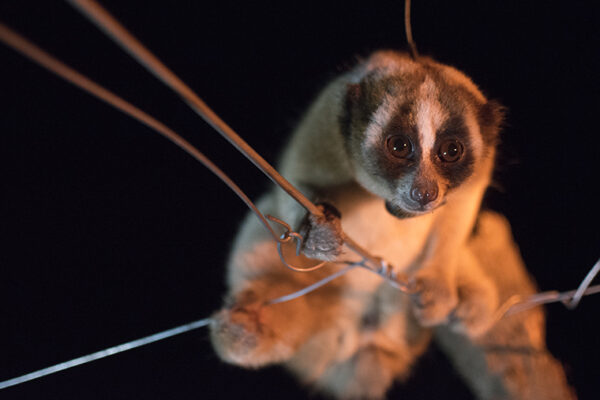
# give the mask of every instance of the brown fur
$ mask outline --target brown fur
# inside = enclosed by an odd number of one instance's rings
[[[429,59],[416,63],[401,53],[379,52],[331,83],[315,101],[296,130],[283,156],[280,171],[310,198],[330,202],[341,212],[342,230],[371,252],[391,262],[398,270],[411,274],[421,289],[418,295],[410,297],[393,288],[380,277],[364,269],[356,269],[314,292],[289,302],[267,305],[268,301],[306,286],[339,269],[340,265],[330,264],[317,271],[303,274],[285,269],[278,257],[275,244],[253,215],[247,217],[234,244],[228,270],[229,293],[226,307],[216,314],[211,329],[212,345],[223,360],[242,366],[255,368],[274,363],[283,363],[303,381],[339,398],[382,398],[394,379],[405,379],[418,356],[425,350],[432,333],[429,327],[442,325],[459,335],[440,330],[438,336],[480,398],[491,398],[499,392],[489,386],[499,385],[507,393],[524,393],[506,373],[498,378],[494,375],[502,362],[511,368],[519,361],[512,356],[499,361],[480,343],[495,332],[508,342],[512,333],[496,326],[487,334],[500,297],[516,288],[532,286],[510,239],[505,240],[495,257],[503,251],[513,255],[497,263],[485,250],[495,240],[493,236],[481,234],[469,240],[479,210],[481,198],[489,182],[494,160],[494,145],[500,119],[500,109],[486,100],[473,83],[460,72]],[[440,206],[411,218],[399,219],[389,214],[384,205],[394,194],[390,179],[369,171],[372,160],[362,158],[365,145],[377,146],[378,126],[360,114],[366,110],[383,110],[387,96],[394,101],[404,99],[402,82],[416,80],[415,87],[409,94],[421,110],[431,110],[431,114],[414,114],[421,119],[430,117],[442,126],[447,112],[460,112],[465,121],[473,163],[471,173],[454,190],[445,188],[444,177],[436,173],[428,160],[423,161],[430,176],[440,178]],[[262,198],[258,206],[263,212],[283,218],[297,228],[305,214],[304,210],[278,188]],[[543,317],[515,321],[517,327],[535,338],[535,347],[543,350]],[[507,230],[499,218],[485,217],[482,232]],[[340,250],[335,244],[311,245],[312,256],[331,260],[332,253],[315,251],[320,247]],[[462,357],[463,349],[490,369],[469,369],[469,358]],[[508,281],[503,280],[501,270],[507,262],[512,269]],[[518,379],[526,381],[531,371],[517,368]],[[558,365],[546,352],[546,359],[561,373]],[[530,391],[539,394],[542,389],[534,384]],[[370,104],[356,105],[363,100]],[[353,113],[349,107],[358,107]]]
[[[527,311],[502,318],[485,334],[473,340],[454,332],[446,327],[436,328],[435,337],[437,342],[451,359],[455,367],[479,399],[547,400],[576,399],[574,391],[568,386],[562,366],[549,352],[545,344],[545,317],[541,307]],[[537,291],[532,279],[529,277],[511,234],[508,222],[502,216],[492,213],[483,213],[479,219],[477,234],[470,240],[469,246],[485,272],[493,281],[502,302],[514,295],[528,296]]]

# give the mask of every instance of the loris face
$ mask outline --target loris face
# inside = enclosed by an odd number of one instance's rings
[[[359,82],[348,85],[346,112],[340,120],[357,181],[368,190],[384,199],[388,212],[400,218],[415,216],[432,211],[445,204],[448,193],[461,188],[479,169],[486,158],[492,157],[501,118],[501,107],[493,102],[488,102],[471,81],[459,71],[426,58],[416,63],[402,53],[377,53],[361,66]]]

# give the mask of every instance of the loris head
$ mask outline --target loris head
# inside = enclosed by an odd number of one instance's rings
[[[341,124],[357,181],[368,190],[384,199],[389,212],[400,218],[415,216],[429,212],[445,204],[450,194],[466,186],[470,180],[489,177],[489,167],[492,163],[499,128],[502,118],[502,106],[485,98],[469,78],[454,68],[440,64],[428,58],[420,58],[417,63],[405,54],[393,52],[378,52],[361,64],[350,74],[353,82],[348,84]]]

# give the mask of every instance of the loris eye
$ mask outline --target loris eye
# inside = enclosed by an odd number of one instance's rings
[[[411,142],[409,138],[403,135],[394,135],[387,138],[386,142],[386,146],[388,151],[393,157],[398,158],[407,158],[411,155],[413,151],[413,147]]]
[[[440,146],[438,152],[438,156],[441,161],[445,162],[450,163],[458,161],[461,157],[463,153],[464,149],[463,145],[459,141],[452,139],[443,142]]]

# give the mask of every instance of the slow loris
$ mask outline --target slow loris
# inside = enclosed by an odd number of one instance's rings
[[[280,172],[310,198],[331,204],[342,214],[341,227],[352,239],[409,275],[418,292],[408,297],[371,272],[356,269],[315,292],[289,302],[267,305],[268,301],[301,288],[340,268],[334,263],[309,274],[300,274],[283,268],[272,239],[252,215],[246,219],[236,239],[229,263],[227,279],[229,290],[225,308],[215,315],[210,336],[221,359],[247,368],[282,362],[301,379],[339,398],[382,398],[394,379],[406,377],[416,358],[423,352],[432,337],[431,327],[439,327],[440,342],[480,398],[549,398],[569,392],[561,368],[545,350],[542,314],[534,310],[515,323],[525,331],[519,335],[525,346],[533,346],[546,356],[535,372],[517,367],[519,354],[490,355],[484,344],[486,339],[496,335],[504,321],[490,329],[498,303],[514,291],[526,294],[534,291],[504,222],[497,214],[480,214],[481,199],[491,179],[502,108],[497,102],[487,100],[469,78],[457,70],[425,57],[414,60],[404,53],[381,50],[332,81],[316,99],[296,129],[281,159]],[[284,219],[298,229],[304,219],[308,234],[303,248],[306,256],[332,261],[343,251],[340,233],[326,221],[305,217],[305,210],[283,192],[275,189],[260,200],[259,209]],[[537,386],[515,384],[509,368],[518,369],[517,378],[548,375],[551,370],[556,389],[548,391]],[[504,245],[494,247],[495,253],[485,253],[486,243],[496,243],[495,234],[505,238]],[[497,279],[500,265],[512,279]],[[478,216],[485,235],[473,232]],[[330,235],[311,235],[317,229],[330,229]],[[480,362],[474,370],[465,353]]]

